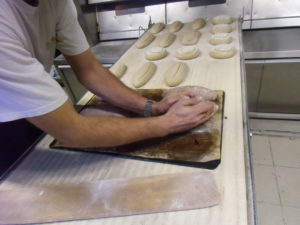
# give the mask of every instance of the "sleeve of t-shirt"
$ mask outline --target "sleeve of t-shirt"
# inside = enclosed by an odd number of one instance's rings
[[[61,0],[59,2],[58,15],[57,19],[58,19],[56,28],[57,44],[56,46],[58,50],[60,50],[63,54],[73,56],[71,55],[76,55],[81,53],[85,51],[89,48],[89,45],[86,38],[84,33],[78,21],[76,8],[72,0]]]
[[[64,91],[54,79],[52,78],[50,74],[45,71],[43,66],[37,59],[32,57],[30,53],[25,49],[20,41],[7,35],[0,33],[0,57],[1,61],[0,72],[0,122],[10,121],[25,118],[42,115],[50,112],[56,109],[64,103],[65,103],[68,98]]]

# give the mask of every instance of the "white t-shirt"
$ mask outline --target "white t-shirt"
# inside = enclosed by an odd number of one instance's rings
[[[33,7],[21,0],[0,0],[0,103],[0,122],[8,121],[36,116],[45,114],[54,110],[63,104],[68,98],[64,91],[52,77],[49,73],[53,60],[56,48],[66,55],[76,55],[85,51],[90,47],[78,22],[76,9],[72,0],[40,0],[38,7]]]

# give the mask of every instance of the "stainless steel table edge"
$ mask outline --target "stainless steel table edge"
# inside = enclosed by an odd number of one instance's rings
[[[244,138],[244,143],[245,165],[245,170],[247,194],[247,211],[248,225],[257,225],[256,217],[255,194],[255,189],[253,180],[254,180],[251,147],[251,143],[249,140],[249,135],[250,133],[248,120],[248,116],[247,93],[247,85],[244,55],[243,42],[242,32],[239,32],[240,52],[241,78],[242,101],[243,124]],[[239,28],[243,27],[242,26],[242,18],[239,19]]]

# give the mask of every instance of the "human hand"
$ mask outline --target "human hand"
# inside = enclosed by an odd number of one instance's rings
[[[199,103],[204,99],[200,96],[197,96],[192,92],[188,90],[187,91],[183,91],[179,93],[175,93],[167,96],[165,97],[159,102],[154,103],[152,107],[152,115],[155,116],[163,114],[167,112],[171,106],[175,104],[177,102],[184,97],[185,98],[189,99],[193,99],[194,103],[195,104]]]
[[[205,122],[209,119],[215,114],[218,109],[218,107],[215,103],[211,102],[198,102],[197,99],[193,98],[182,97],[181,99],[172,106],[170,108],[166,114],[162,116],[162,125],[165,130],[166,128],[166,133],[168,134],[181,132],[189,130]]]

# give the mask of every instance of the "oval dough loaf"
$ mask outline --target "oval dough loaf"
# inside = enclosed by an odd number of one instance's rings
[[[140,49],[145,47],[149,45],[155,38],[156,37],[152,34],[150,33],[145,33],[142,37],[141,36],[137,42],[136,42],[135,46]]]
[[[164,75],[166,85],[170,86],[171,87],[177,86],[179,84],[185,79],[188,73],[188,67],[185,63],[181,62],[174,62],[166,71]]]
[[[169,31],[169,32],[173,33],[178,31],[183,27],[183,23],[179,21],[176,21],[174,22],[170,25],[168,29]]]
[[[155,60],[159,60],[167,56],[168,53],[167,53],[166,49],[159,47],[155,47],[153,48],[152,48],[146,51],[145,55],[146,59],[154,61]]]
[[[212,25],[211,33],[215,34],[218,33],[228,33],[232,32],[232,27],[228,24],[218,24],[213,26]]]
[[[199,18],[195,19],[192,23],[192,29],[193,29],[197,30],[203,28],[205,26],[206,22],[203,18]]]
[[[158,33],[164,29],[165,28],[165,24],[161,23],[155,23],[157,24],[153,24],[150,29],[150,32],[154,34]]]
[[[217,24],[231,24],[233,22],[233,18],[231,16],[225,15],[220,15],[218,16],[217,16],[212,19],[212,23],[216,25]]]
[[[125,73],[127,69],[127,66],[123,63],[119,63],[110,68],[110,70],[116,77],[121,78]]]
[[[148,62],[144,64],[136,71],[136,72],[133,76],[133,78],[132,83],[134,87],[138,88],[146,84],[152,77],[155,73],[156,69],[156,65],[152,62]]]
[[[183,38],[182,36],[181,43],[184,45],[193,45],[197,43],[200,37],[201,33],[199,31],[195,30],[188,30],[186,34],[184,34]]]
[[[217,59],[226,59],[231,57],[234,56],[235,52],[235,48],[231,45],[227,44],[223,44],[219,45],[216,45],[210,52],[210,56]]]
[[[232,40],[232,36],[228,33],[216,33],[218,34],[213,34],[210,39],[210,44],[215,45],[223,44],[227,44],[231,43],[233,39]]]
[[[189,46],[185,47],[182,47],[177,50],[176,56],[178,59],[185,60],[193,59],[199,56],[200,54],[200,53],[199,49],[193,46]]]
[[[171,45],[174,41],[176,39],[176,35],[175,35],[171,33],[166,33],[162,35],[160,40],[158,44],[161,47],[167,47]]]

